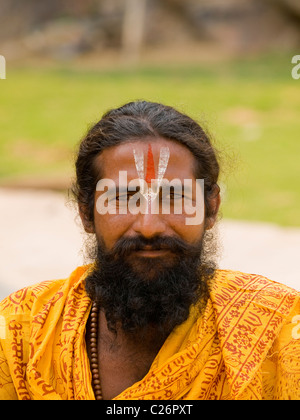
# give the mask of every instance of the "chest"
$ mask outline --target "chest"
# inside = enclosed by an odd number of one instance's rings
[[[120,349],[114,352],[105,351],[100,345],[98,357],[99,372],[103,399],[106,399],[110,400],[118,395],[127,388],[131,386],[145,377],[156,355],[152,352],[140,351],[130,351],[127,349]]]

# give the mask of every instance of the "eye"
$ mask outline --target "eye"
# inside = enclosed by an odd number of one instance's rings
[[[182,200],[183,197],[182,194],[169,193],[169,194],[164,195],[163,199],[168,200]]]
[[[123,192],[119,194],[118,195],[117,193],[115,198],[118,203],[123,204],[127,203],[130,199],[135,193],[136,192],[126,191],[128,192]]]
[[[129,198],[129,194],[121,194],[123,195],[118,195],[116,196],[116,200],[120,202],[127,202]]]
[[[172,201],[177,200],[182,200],[183,198],[183,196],[182,191],[179,191],[173,187],[172,187],[168,190],[161,189],[160,192],[161,201],[162,200],[168,200]]]

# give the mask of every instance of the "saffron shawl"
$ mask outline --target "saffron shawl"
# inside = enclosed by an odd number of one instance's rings
[[[300,399],[300,305],[299,292],[261,276],[226,270],[218,270],[210,284],[210,297],[201,315],[195,307],[191,309],[189,318],[172,332],[162,347],[145,377],[118,395],[115,399],[191,399]],[[91,373],[86,349],[85,336],[86,323],[91,309],[91,302],[85,291],[84,280],[92,266],[84,266],[76,269],[68,279],[44,282],[21,290],[7,297],[0,303],[0,399],[81,400],[93,400],[94,395],[91,383]]]

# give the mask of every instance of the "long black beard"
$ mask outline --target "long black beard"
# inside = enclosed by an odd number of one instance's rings
[[[212,277],[215,268],[213,263],[204,263],[201,259],[203,255],[203,241],[195,245],[190,245],[178,238],[170,237],[156,237],[149,240],[143,237],[121,238],[112,250],[108,252],[103,243],[98,240],[97,255],[93,272],[86,278],[86,290],[91,299],[97,302],[99,306],[105,313],[109,330],[116,332],[120,328],[128,334],[135,334],[149,328],[154,328],[157,334],[168,334],[178,325],[184,322],[188,317],[191,305],[196,304],[203,306],[208,294],[207,287],[208,279]],[[155,249],[167,248],[172,251],[169,258],[164,257],[150,258],[137,256],[134,252],[141,249],[147,245]]]

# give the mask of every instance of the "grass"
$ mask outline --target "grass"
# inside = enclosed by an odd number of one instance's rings
[[[141,68],[134,70],[77,70],[65,67],[43,69],[23,68],[7,69],[7,80],[0,80],[0,182],[17,175],[50,176],[56,173],[66,177],[71,172],[73,156],[78,142],[90,124],[97,121],[106,110],[132,100],[139,99],[153,100],[172,105],[194,117],[209,129],[221,154],[224,168],[221,179],[223,190],[223,216],[230,218],[266,221],[288,226],[299,226],[300,190],[298,184],[300,177],[300,166],[298,162],[300,154],[300,81],[291,78],[291,55],[271,56],[253,59],[235,60],[230,62],[198,65]]]

